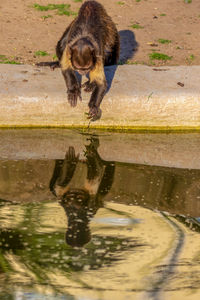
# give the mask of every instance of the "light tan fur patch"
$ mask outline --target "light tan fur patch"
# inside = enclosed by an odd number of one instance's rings
[[[106,82],[104,70],[104,66],[101,59],[98,59],[95,66],[93,70],[91,70],[89,75],[90,79],[90,82],[93,82],[94,81],[99,84],[104,84],[105,80]]]
[[[69,69],[67,68],[72,68],[71,59],[71,55],[68,47],[66,47],[64,51],[63,52],[63,53],[60,64],[61,65],[61,69],[64,70]]]
[[[96,178],[92,180],[86,180],[85,183],[85,190],[89,192],[90,195],[95,195],[97,194],[100,183],[100,179],[102,178]]]
[[[63,198],[62,197],[66,192],[68,192],[69,188],[68,186],[63,187],[58,185],[55,187],[55,192],[57,197],[59,198]]]

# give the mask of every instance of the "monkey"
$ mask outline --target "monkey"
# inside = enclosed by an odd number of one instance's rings
[[[65,82],[67,88],[68,100],[72,107],[76,107],[78,99],[82,100],[81,93],[81,87],[83,87],[84,91],[92,93],[88,104],[89,108],[88,118],[94,121],[100,118],[101,114],[100,105],[107,89],[107,83],[104,71],[104,66],[107,66],[117,64],[119,56],[120,43],[118,31],[114,23],[102,5],[96,1],[86,1],[81,5],[78,15],[67,28],[58,42],[56,48],[56,52]],[[77,79],[76,72],[83,76],[89,74],[89,80],[81,86]],[[58,66],[56,61],[52,67],[53,68]]]
[[[110,191],[113,181],[115,169],[115,165],[113,162],[109,162],[102,160],[98,153],[97,149],[99,146],[99,142],[98,138],[91,137],[89,145],[86,145],[86,150],[84,153],[84,159],[80,159],[75,153],[74,147],[71,146],[66,153],[65,159],[61,160],[56,160],[53,174],[49,184],[50,190],[57,198],[60,204],[64,209],[68,219],[67,231],[65,237],[67,244],[73,247],[81,247],[90,241],[91,237],[89,223],[92,218],[100,207],[104,207],[102,201],[106,194]]]

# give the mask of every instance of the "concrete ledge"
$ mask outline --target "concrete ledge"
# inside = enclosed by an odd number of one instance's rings
[[[196,66],[164,67],[156,68],[144,66],[135,66],[126,65],[122,66],[106,67],[106,74],[108,81],[111,86],[102,103],[102,116],[100,120],[91,123],[91,127],[140,128],[152,128],[156,129],[177,128],[196,129],[200,128],[200,86],[199,82],[200,66]],[[39,68],[34,66],[22,65],[0,65],[0,127],[23,126],[52,126],[81,127],[88,126],[88,121],[87,117],[89,94],[82,93],[83,101],[78,103],[77,108],[71,108],[67,100],[65,84],[63,78],[59,69],[52,71],[47,67]],[[184,84],[184,86],[177,84],[178,83]]]

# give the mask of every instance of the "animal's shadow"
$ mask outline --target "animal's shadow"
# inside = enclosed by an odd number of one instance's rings
[[[135,34],[130,30],[121,30],[120,32],[119,30],[120,42],[120,47],[119,64],[124,64],[127,60],[132,59],[138,48],[138,44],[135,38]],[[108,86],[107,91],[108,92],[111,87],[114,76],[117,69],[118,65],[115,65],[111,66],[105,66],[104,71],[105,69],[105,74]]]

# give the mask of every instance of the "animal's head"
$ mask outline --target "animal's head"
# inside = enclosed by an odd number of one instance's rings
[[[85,38],[81,38],[73,44],[70,48],[71,59],[71,63],[73,67],[79,74],[84,75],[85,75],[93,69],[95,65],[96,61],[95,48],[94,46],[89,39]]]

